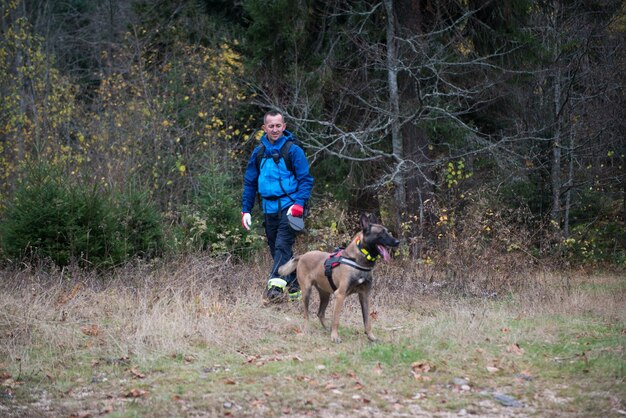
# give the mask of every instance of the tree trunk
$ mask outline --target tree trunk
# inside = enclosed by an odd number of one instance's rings
[[[560,227],[560,216],[561,170],[561,157],[562,153],[561,142],[561,89],[562,77],[559,59],[560,49],[560,35],[557,29],[557,22],[560,18],[559,14],[559,0],[553,1],[554,9],[554,27],[552,28],[553,42],[553,47],[555,72],[553,82],[554,95],[553,112],[553,127],[552,150],[551,177],[552,203],[550,218],[556,228]]]
[[[417,216],[419,220],[417,234],[422,235],[425,219],[423,203],[429,198],[432,191],[428,181],[431,177],[430,160],[428,153],[428,148],[430,140],[425,130],[418,127],[415,121],[403,121],[401,131],[403,143],[403,158],[406,163],[403,171],[406,187],[406,203],[405,214]],[[394,6],[398,30],[403,32],[398,36],[403,39],[412,36],[425,34],[425,21],[423,8],[427,8],[422,0],[395,0]],[[399,99],[402,104],[406,104],[412,108],[420,102],[416,82],[410,71],[401,71],[398,75]],[[415,59],[414,52],[409,49],[404,49],[401,59],[410,62]]]
[[[404,154],[402,137],[400,133],[400,100],[398,86],[398,63],[395,28],[396,30],[396,21],[393,9],[393,0],[384,0],[384,4],[387,17],[386,37],[387,43],[387,65],[388,83],[390,102],[390,119],[392,138],[392,148],[396,164],[393,179],[395,187],[396,218],[396,222],[400,221],[400,216],[406,207],[406,182],[403,170],[403,164]]]
[[[567,189],[565,196],[564,212],[563,223],[563,234],[565,238],[569,238],[570,233],[569,229],[570,223],[571,194],[574,183],[574,155],[576,131],[575,126],[572,126],[568,153],[569,155],[569,159],[568,178],[566,184]]]
[[[551,176],[552,206],[550,216],[552,221],[559,225],[561,181],[560,177],[562,148],[561,147],[561,137],[559,116],[560,96],[560,70],[557,70],[554,83],[554,105],[555,109],[554,130],[554,135],[552,141],[552,153]]]

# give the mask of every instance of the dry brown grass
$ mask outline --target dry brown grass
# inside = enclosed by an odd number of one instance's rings
[[[467,284],[459,295],[457,286],[450,286],[450,277],[433,267],[400,260],[376,268],[377,279],[372,304],[375,332],[383,341],[378,345],[368,345],[363,334],[357,298],[349,298],[340,327],[345,342],[338,346],[330,344],[329,337],[316,323],[309,335],[302,335],[299,305],[289,304],[276,307],[263,307],[260,298],[269,261],[267,257],[246,265],[200,256],[191,256],[163,264],[138,264],[126,266],[104,275],[72,269],[63,270],[23,269],[2,272],[0,294],[0,368],[10,375],[10,384],[24,378],[25,383],[8,390],[37,392],[42,387],[56,388],[60,391],[53,400],[49,415],[87,408],[82,400],[70,408],[64,400],[66,391],[83,385],[81,378],[67,373],[77,362],[83,366],[113,359],[124,359],[149,369],[163,357],[180,356],[200,359],[206,351],[217,357],[205,360],[208,364],[232,362],[234,357],[244,364],[249,356],[275,360],[293,356],[303,363],[297,374],[306,375],[314,365],[336,355],[349,364],[346,368],[360,368],[360,356],[381,356],[378,364],[385,364],[386,356],[404,350],[413,353],[414,348],[439,368],[440,378],[446,380],[457,375],[482,379],[485,365],[497,363],[503,370],[512,355],[505,348],[523,340],[529,344],[559,343],[559,335],[567,331],[567,324],[551,322],[550,318],[593,318],[593,323],[611,323],[626,329],[626,287],[615,273],[558,272],[538,271],[517,273],[516,281],[525,284],[514,290],[508,284],[493,292],[494,270],[467,271]],[[370,365],[363,364],[363,381],[375,387],[378,380],[399,398],[415,391],[409,380],[390,390],[399,380],[391,373],[406,367],[391,358],[387,367],[391,376],[382,375]],[[18,396],[10,404],[24,406],[24,411],[41,412],[27,395],[23,399]],[[384,395],[379,402],[373,402],[371,414],[385,415],[389,410]],[[285,385],[283,371],[276,370],[261,378],[271,380],[273,373],[280,382],[270,382],[265,385]],[[300,395],[285,390],[278,405],[296,401]],[[509,414],[492,405],[481,410],[486,415]],[[203,397],[201,402],[189,394],[191,406],[221,400]],[[617,368],[617,379],[624,388],[624,364]],[[431,412],[442,410],[435,404],[427,403],[422,406]],[[173,407],[164,414],[189,415]],[[465,367],[470,363],[480,365],[480,371]],[[141,413],[155,413],[149,403]],[[271,409],[260,415],[274,416],[277,411]],[[333,414],[330,402],[321,406]],[[585,326],[573,324],[574,334]],[[540,410],[536,405],[521,414]],[[246,396],[234,395],[242,404]],[[527,367],[540,367],[529,360]],[[614,409],[624,408],[623,399]],[[610,399],[616,399],[616,392],[611,392]]]

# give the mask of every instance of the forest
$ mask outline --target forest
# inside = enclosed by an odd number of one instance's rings
[[[71,263],[107,267],[133,259],[200,250],[245,257],[259,247],[259,236],[242,232],[238,222],[243,168],[261,133],[262,115],[272,108],[285,113],[289,128],[303,142],[315,180],[308,228],[316,238],[336,241],[344,230],[351,234],[360,211],[378,214],[406,244],[402,254],[424,263],[452,264],[449,254],[516,255],[561,263],[625,263],[624,99],[626,7],[622,1],[526,1],[407,1],[222,0],[94,1],[2,0],[0,59],[0,167],[1,258],[6,261],[45,257],[62,266]]]
[[[623,417],[626,413],[626,168],[626,59],[626,0],[0,0],[0,416],[10,417],[310,417],[484,416]],[[242,228],[243,174],[261,136],[264,113],[279,110],[306,153],[314,181],[304,232],[297,236],[293,252],[331,251],[361,237],[360,215],[374,214],[401,244],[368,271],[372,290],[368,307],[359,306],[360,297],[334,294],[326,318],[340,305],[339,339],[327,330],[322,314],[305,324],[301,302],[263,303],[271,257],[263,230],[260,204],[253,207],[251,231]],[[324,303],[313,291],[312,310]]]

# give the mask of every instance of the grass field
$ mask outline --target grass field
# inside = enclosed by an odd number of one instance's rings
[[[192,257],[162,266],[138,265],[125,267],[103,277],[71,269],[55,272],[26,269],[1,272],[0,311],[0,415],[9,417],[56,416],[164,417],[179,416],[301,416],[343,417],[362,416],[626,416],[626,280],[623,273],[574,271],[560,273],[537,271],[520,275],[524,285],[513,291],[477,297],[474,293],[460,294],[424,267],[398,262],[379,266],[371,308],[374,331],[380,341],[371,344],[364,335],[356,296],[350,297],[340,323],[341,344],[333,344],[313,314],[310,333],[304,334],[299,303],[263,307],[260,298],[267,259],[251,265],[233,265],[208,258]]]

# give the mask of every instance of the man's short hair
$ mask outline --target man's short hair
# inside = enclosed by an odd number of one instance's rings
[[[279,116],[277,115],[283,116],[283,120],[284,118],[284,116],[280,111],[276,110],[271,110],[267,112],[266,112],[264,116],[263,117],[263,123],[264,125],[268,116]]]

